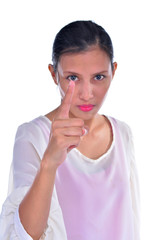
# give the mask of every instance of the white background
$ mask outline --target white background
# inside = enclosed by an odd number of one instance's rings
[[[159,105],[160,101],[159,90],[159,84],[160,78],[159,74],[160,36],[159,32],[160,26],[159,4],[158,0],[146,1],[141,0],[93,1],[82,0],[78,1],[72,0],[62,1],[44,0],[46,1],[30,0],[26,1],[18,0],[6,0],[0,3],[0,105],[0,196],[0,208],[6,197],[10,164],[12,159],[12,152],[15,135],[18,125],[50,111],[58,105],[60,101],[59,93],[51,78],[47,68],[51,60],[52,44],[55,35],[63,26],[72,21],[77,20],[92,20],[103,26],[111,36],[113,42],[115,54],[115,59],[118,63],[118,68],[108,96],[101,112],[127,122],[131,126],[135,141],[136,158],[139,175],[141,194],[141,234],[142,240],[160,239],[159,223],[160,207],[160,145],[159,147],[160,122]]]

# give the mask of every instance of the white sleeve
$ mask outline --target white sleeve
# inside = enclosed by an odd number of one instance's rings
[[[140,238],[140,198],[139,185],[138,174],[136,164],[134,147],[133,138],[132,132],[130,128],[126,123],[119,121],[118,120],[120,128],[122,136],[123,136],[124,144],[124,145],[126,149],[127,159],[127,163],[130,181],[130,187],[132,204],[134,225],[134,240],[139,240]]]
[[[23,187],[25,188],[18,188],[13,191],[8,197],[4,203],[2,209],[2,211],[0,219],[0,230],[1,228],[0,235],[0,240],[25,240],[32,240],[32,238],[27,234],[22,225],[19,219],[18,208],[19,205],[23,198],[27,192],[29,188],[27,187]]]
[[[140,238],[140,197],[139,184],[138,173],[136,165],[135,155],[134,150],[133,137],[131,131],[129,133],[129,146],[128,151],[129,149],[130,168],[130,183],[131,191],[132,203],[134,219],[134,231],[135,235],[134,240],[139,240]]]
[[[13,158],[12,165],[10,173],[11,177],[10,181],[10,185],[12,184],[9,191],[10,193],[7,198],[2,207],[2,212],[0,218],[0,240],[33,240],[27,233],[23,227],[20,221],[18,211],[19,205],[23,199],[30,187],[34,179],[40,164],[40,158],[31,140],[32,137],[28,130],[27,123],[19,127],[16,135],[13,153]]]
[[[132,204],[134,216],[134,224],[135,240],[139,240],[140,236],[140,201],[139,184],[137,170],[136,166],[135,161],[131,161],[130,170],[130,184],[131,188]]]

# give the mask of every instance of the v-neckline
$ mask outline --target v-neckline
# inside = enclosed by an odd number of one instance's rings
[[[110,146],[106,152],[102,155],[96,159],[93,159],[86,156],[79,150],[77,148],[73,148],[72,151],[74,151],[78,153],[81,157],[87,161],[91,162],[95,162],[97,163],[107,156],[109,155],[113,148],[115,143],[115,132],[114,127],[112,122],[112,118],[108,116],[104,115],[101,116],[104,116],[108,120],[111,126],[112,134],[113,137],[112,142]],[[49,118],[43,115],[39,116],[44,119],[51,125],[52,122],[51,121]]]

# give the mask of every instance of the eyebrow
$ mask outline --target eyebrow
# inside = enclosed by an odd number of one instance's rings
[[[62,73],[67,74],[77,75],[81,76],[81,74],[71,71],[65,71]],[[103,71],[99,71],[91,75],[94,76],[100,74],[107,73],[109,72],[105,70],[101,70]]]

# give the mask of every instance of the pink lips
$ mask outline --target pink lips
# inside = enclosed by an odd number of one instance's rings
[[[80,105],[78,106],[80,110],[86,112],[91,111],[94,107],[95,106],[90,104],[88,105]]]

